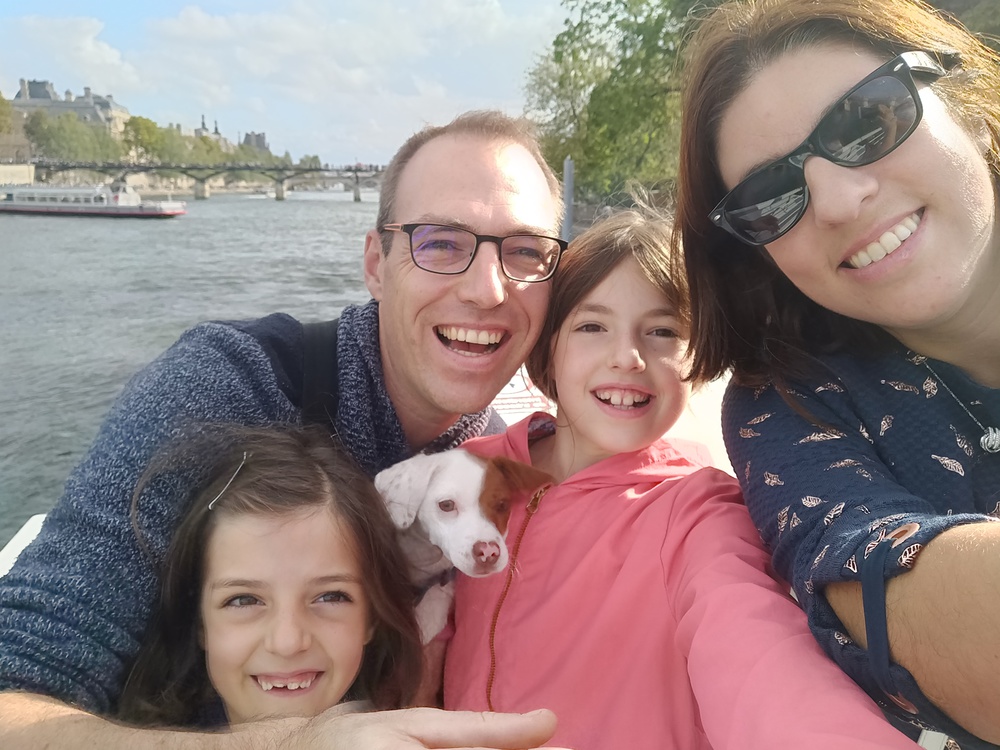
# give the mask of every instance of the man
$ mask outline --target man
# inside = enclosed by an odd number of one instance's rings
[[[138,545],[129,518],[132,489],[157,447],[188,422],[257,423],[298,421],[302,413],[303,335],[301,324],[287,316],[278,315],[247,323],[213,323],[195,327],[129,383],[109,413],[89,454],[71,475],[64,494],[39,535],[0,584],[0,691],[0,746],[7,748],[67,747],[138,748],[313,747],[335,748],[416,747],[536,747],[555,730],[551,713],[490,717],[419,710],[357,716],[331,711],[313,720],[283,719],[242,726],[230,733],[208,734],[125,729],[97,716],[113,709],[157,592],[156,573]],[[562,208],[559,185],[525,125],[495,112],[465,114],[445,127],[422,130],[403,145],[386,171],[377,227],[366,234],[364,256],[365,279],[374,301],[344,310],[338,328],[336,365],[339,388],[334,427],[359,463],[372,474],[419,450],[440,450],[501,427],[488,405],[525,358],[538,336],[548,300],[548,279],[562,247],[554,241]],[[178,516],[184,488],[169,478],[153,486],[136,507],[143,532],[154,552],[162,552]]]

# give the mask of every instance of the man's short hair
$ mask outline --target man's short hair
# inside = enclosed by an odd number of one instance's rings
[[[560,182],[542,155],[534,123],[523,117],[515,118],[495,110],[477,110],[463,113],[446,125],[425,127],[410,137],[395,154],[387,167],[383,177],[376,226],[380,229],[393,220],[397,189],[402,172],[419,149],[432,140],[445,135],[466,135],[490,141],[508,142],[522,146],[532,155],[545,177],[557,209],[557,219],[561,218],[563,210],[562,188]],[[384,254],[388,255],[392,240],[391,235],[383,234],[382,245]]]

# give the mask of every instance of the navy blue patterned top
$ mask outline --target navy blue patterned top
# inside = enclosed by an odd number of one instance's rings
[[[822,358],[829,376],[791,384],[794,397],[816,422],[795,413],[773,386],[750,389],[730,385],[723,403],[723,436],[755,524],[773,553],[775,569],[792,584],[819,642],[830,655],[881,704],[895,710],[873,675],[867,652],[854,643],[820,592],[829,582],[862,580],[868,562],[882,561],[882,577],[889,578],[910,569],[923,546],[941,532],[961,524],[994,521],[1000,516],[1000,454],[985,453],[979,442],[983,431],[956,400],[960,399],[984,426],[1000,426],[1000,390],[983,387],[953,366],[902,350],[875,358],[841,355]],[[961,741],[962,748],[991,747],[972,740],[923,698],[907,670],[892,664],[891,675],[909,719],[949,733]]]

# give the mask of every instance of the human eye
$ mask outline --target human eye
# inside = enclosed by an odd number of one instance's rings
[[[329,603],[333,604],[344,603],[352,603],[354,600],[348,592],[341,590],[327,591],[317,597],[316,601],[322,603]]]
[[[585,322],[587,323],[582,323],[576,326],[574,330],[583,333],[599,333],[605,330],[601,324],[594,322]]]
[[[651,335],[663,338],[680,338],[680,333],[674,329],[669,327],[657,327],[651,330]]]
[[[447,273],[457,273],[462,271],[468,264],[475,247],[475,236],[464,230],[452,227],[433,225],[425,225],[414,228],[411,237],[412,257],[417,266],[434,272]]]
[[[507,257],[515,256],[523,260],[541,262],[547,258],[547,253],[545,252],[541,238],[530,236],[515,236],[504,239],[504,252]]]
[[[228,597],[223,603],[223,607],[239,609],[259,605],[263,603],[259,598],[251,594],[242,593]]]

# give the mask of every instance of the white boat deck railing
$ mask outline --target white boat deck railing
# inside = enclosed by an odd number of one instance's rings
[[[0,576],[4,576],[10,570],[20,553],[37,535],[45,518],[45,514],[38,514],[29,518],[19,530],[0,551]]]

